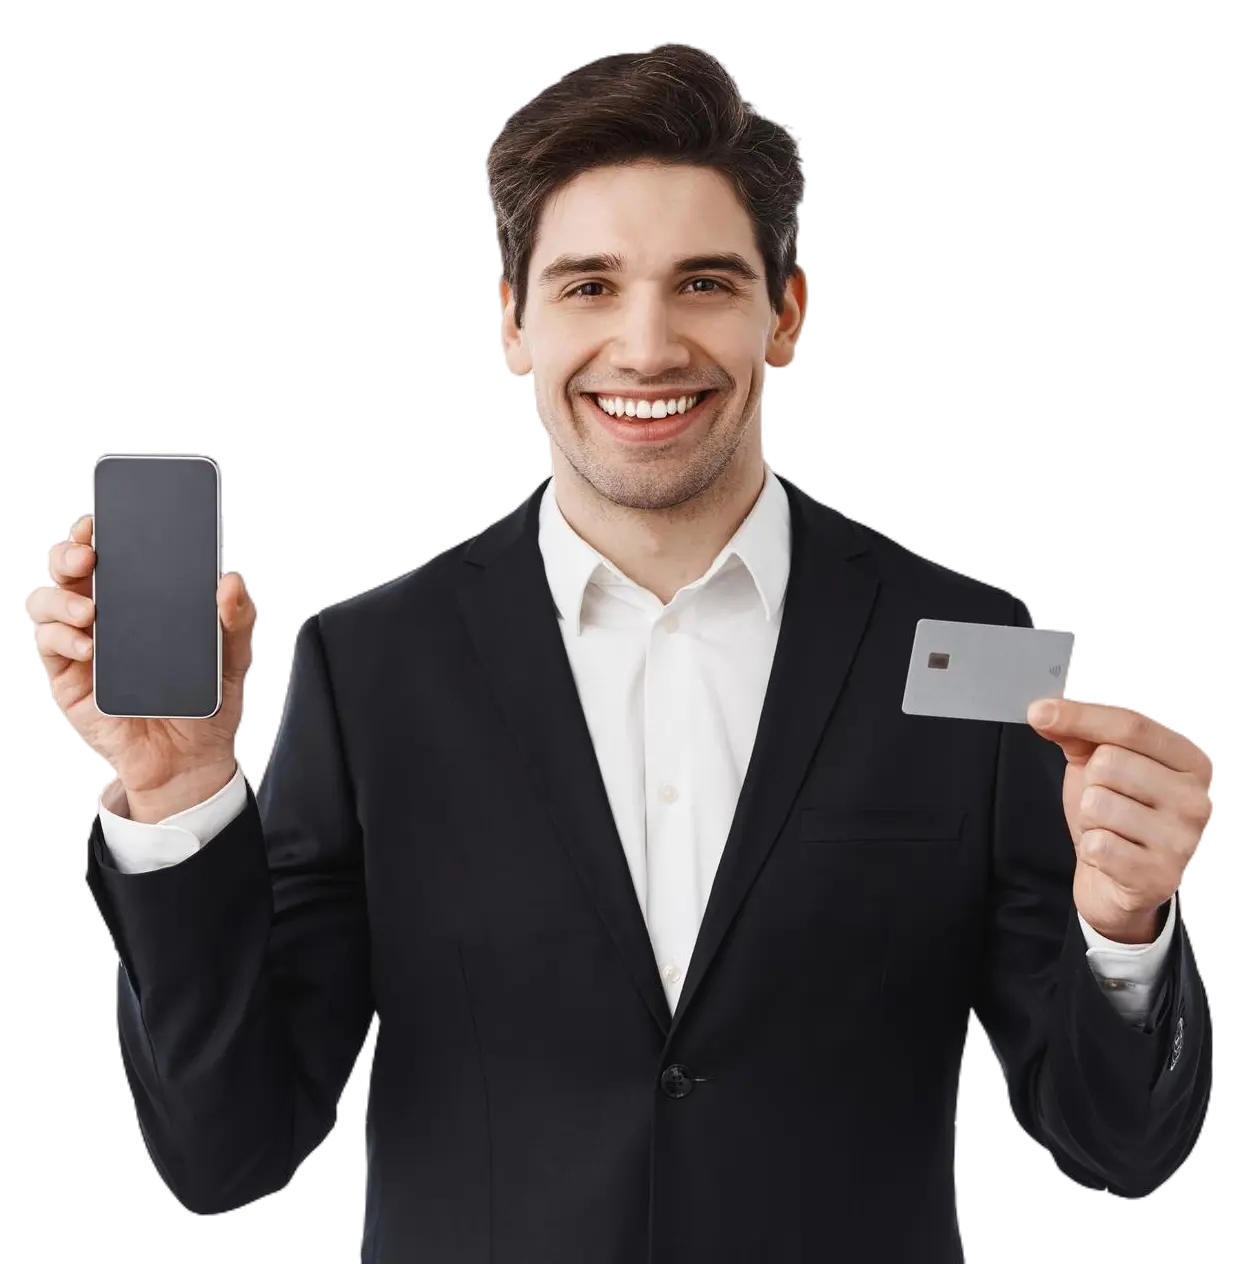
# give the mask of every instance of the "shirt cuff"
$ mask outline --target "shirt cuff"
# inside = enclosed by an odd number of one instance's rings
[[[238,761],[233,778],[210,798],[154,823],[135,822],[127,814],[126,794],[118,780],[111,782],[101,794],[98,805],[102,836],[117,869],[124,873],[140,873],[168,867],[192,856],[243,810],[247,802],[246,783]]]
[[[1178,909],[1178,892],[1174,892],[1164,926],[1155,940],[1148,944],[1126,944],[1111,940],[1097,931],[1077,912],[1087,949],[1087,961],[1100,986],[1121,1015],[1134,1025],[1143,1025],[1148,1020],[1154,998],[1171,945]]]

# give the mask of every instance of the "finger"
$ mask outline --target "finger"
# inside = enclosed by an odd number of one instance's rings
[[[1111,744],[1102,744],[1096,748],[1087,761],[1084,772],[1086,783],[1104,786],[1150,807],[1172,812],[1190,819],[1199,817],[1204,812],[1206,795],[1199,780],[1192,774],[1176,772],[1145,755]]]
[[[239,573],[231,571],[220,580],[218,591],[218,604],[225,631],[223,642],[223,672],[225,678],[242,679],[252,660],[251,634],[256,620],[256,608]]]
[[[242,577],[238,572],[229,572],[220,577],[216,598],[226,628],[239,629],[244,626],[242,620],[252,613],[252,603]]]
[[[27,599],[26,608],[32,620],[37,623],[60,622],[79,628],[86,628],[92,623],[95,613],[95,605],[91,598],[80,595],[66,589],[45,586],[33,591]]]
[[[1117,834],[1136,846],[1157,848],[1172,845],[1171,825],[1167,814],[1138,801],[1107,786],[1095,783],[1086,788],[1081,797],[1081,830],[1101,829]]]
[[[83,595],[91,595],[92,572],[95,562],[95,551],[87,541],[91,535],[90,529],[85,529],[81,520],[75,526],[71,539],[53,545],[49,555],[49,569],[51,577],[57,585]]]
[[[92,657],[92,638],[65,623],[39,623],[35,628],[35,642],[43,659],[65,659],[69,661],[85,662]],[[49,669],[57,670],[59,665],[48,662]]]
[[[1168,863],[1159,854],[1135,844],[1130,840],[1106,828],[1095,828],[1083,832],[1080,849],[1080,861],[1098,869],[1133,897],[1132,908],[1139,908],[1151,902],[1150,893],[1164,889],[1168,879]]]
[[[1147,756],[1176,771],[1202,773],[1207,765],[1204,753],[1184,736],[1131,709],[1060,698],[1052,700],[1055,713],[1052,721],[1032,726],[1056,742],[1069,737],[1097,744],[1110,743]]]
[[[86,698],[91,698],[94,683],[92,676],[91,653],[85,659],[69,659],[61,653],[53,651],[39,657],[39,663],[44,684],[57,709],[66,716]],[[57,627],[57,624],[49,623],[47,627]]]

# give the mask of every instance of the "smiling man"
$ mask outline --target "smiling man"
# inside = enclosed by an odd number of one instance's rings
[[[746,108],[722,68],[700,51],[674,44],[644,56],[624,55],[602,59],[563,80],[513,116],[492,150],[488,166],[503,255],[503,338],[510,369],[533,374],[539,414],[550,436],[554,484],[549,489],[569,525],[598,552],[663,602],[703,574],[758,499],[766,471],[761,452],[761,407],[766,367],[790,363],[806,310],[805,275],[795,261],[796,209],[805,188],[794,142],[786,132]],[[751,207],[739,189],[757,195]]]
[[[636,161],[594,167],[572,177],[547,198],[529,259],[535,274],[517,299],[507,278],[501,282],[506,353],[512,371],[534,375],[537,406],[551,440],[555,498],[571,528],[626,575],[666,604],[680,588],[701,577],[762,492],[761,409],[766,366],[789,364],[802,326],[806,297],[804,272],[796,267],[780,282],[782,312],[773,308],[753,222],[726,174],[689,162]]]
[[[488,169],[503,261],[501,340],[510,370],[533,377],[552,473],[497,523],[391,582],[318,611],[299,627],[284,716],[256,798],[243,772],[182,799],[108,788],[90,839],[88,880],[120,952],[118,1023],[138,1115],[160,1175],[189,1209],[219,1213],[280,1189],[326,1134],[374,1013],[381,1019],[370,1088],[363,1261],[525,1264],[960,1263],[953,1166],[958,1073],[972,1010],[990,1037],[1020,1126],[1074,1182],[1137,1199],[1168,1180],[1201,1131],[1211,1082],[1211,1020],[1180,905],[1180,879],[1208,820],[1211,762],[1184,737],[1129,709],[1064,699],[1039,727],[905,715],[899,703],[916,622],[922,617],[1033,626],[1023,600],[908,551],[769,470],[760,448],[766,367],[791,363],[806,309],[805,280],[794,253],[803,180],[792,138],[751,110],[718,62],[696,48],[669,45],[582,66],[514,114],[493,146]],[[225,680],[240,689],[256,612],[238,574],[222,578]]]

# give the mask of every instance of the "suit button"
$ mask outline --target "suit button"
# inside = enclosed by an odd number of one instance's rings
[[[673,1064],[664,1071],[661,1077],[661,1086],[666,1095],[675,1098],[681,1098],[690,1093],[693,1087],[693,1078],[688,1068],[681,1064]]]

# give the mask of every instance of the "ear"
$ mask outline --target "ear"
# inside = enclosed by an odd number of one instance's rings
[[[526,375],[532,371],[532,361],[521,330],[517,329],[514,318],[515,304],[511,289],[506,279],[501,279],[499,285],[500,299],[503,310],[502,315],[501,336],[506,360],[510,371],[517,375]]]
[[[778,316],[767,340],[765,358],[767,363],[773,367],[783,367],[790,363],[794,356],[795,345],[802,328],[807,300],[807,291],[804,271],[798,266],[787,279],[784,295],[784,308],[782,316]]]

